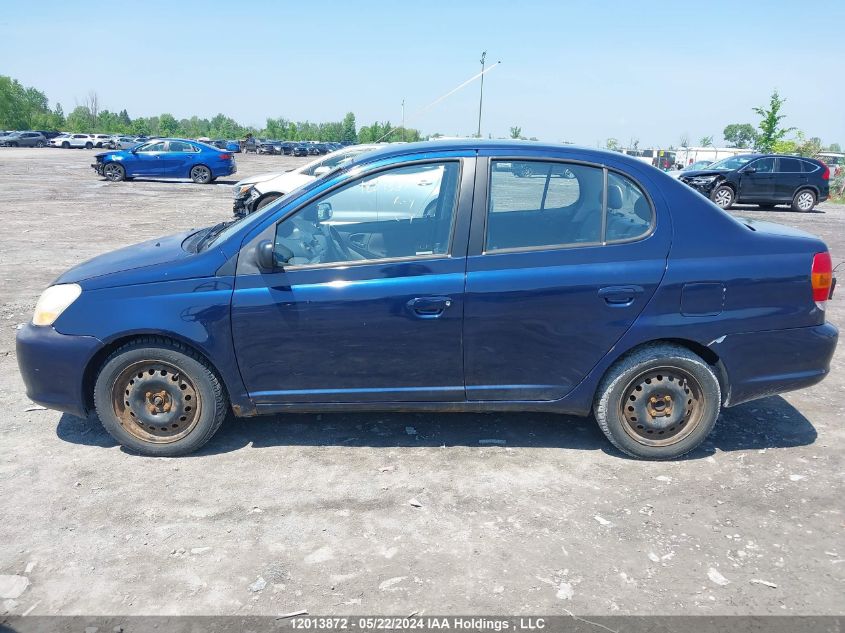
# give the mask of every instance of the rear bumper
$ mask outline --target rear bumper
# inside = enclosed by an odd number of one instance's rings
[[[85,418],[88,412],[83,390],[85,370],[93,355],[103,347],[103,343],[95,337],[66,335],[61,334],[51,327],[34,326],[30,323],[17,331],[16,350],[19,369],[25,383],[27,396],[34,402],[46,407]]]
[[[758,398],[812,386],[825,378],[830,370],[830,363],[837,344],[838,330],[833,324],[825,323],[820,326],[729,335],[719,344],[712,344],[711,348],[719,355],[728,375],[729,387],[724,406],[732,406]]]

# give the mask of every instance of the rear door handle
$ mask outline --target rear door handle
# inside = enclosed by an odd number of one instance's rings
[[[450,297],[442,296],[428,296],[414,298],[408,301],[406,305],[413,315],[419,318],[431,319],[440,317],[448,307],[452,306],[452,301]]]
[[[616,307],[624,307],[632,305],[637,296],[645,292],[641,286],[611,286],[602,288],[598,291],[598,295],[605,300],[608,305]]]

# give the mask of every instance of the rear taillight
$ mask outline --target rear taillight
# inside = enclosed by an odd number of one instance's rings
[[[819,308],[823,310],[828,299],[833,281],[832,272],[832,265],[831,258],[828,252],[814,254],[811,271],[811,282],[813,293],[813,298]]]
[[[829,180],[830,176],[830,170],[828,166],[827,165],[823,163],[824,168],[821,176],[823,180]]]
[[[232,158],[232,154],[224,153],[220,155],[220,159],[223,160],[229,160]]]

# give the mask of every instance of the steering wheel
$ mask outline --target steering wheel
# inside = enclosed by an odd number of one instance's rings
[[[335,227],[329,224],[325,224],[321,225],[327,229],[325,232],[332,249],[341,255],[341,258],[337,261],[347,261],[352,259],[351,252]]]

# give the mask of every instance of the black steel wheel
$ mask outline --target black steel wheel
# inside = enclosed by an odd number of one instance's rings
[[[612,443],[622,451],[635,457],[649,459],[671,459],[687,453],[697,447],[712,430],[721,408],[721,389],[713,369],[701,358],[684,348],[668,344],[654,344],[645,346],[625,356],[610,368],[598,388],[594,405],[594,413],[601,429]]]
[[[157,337],[145,337],[119,348],[107,360],[97,376],[94,393],[95,408],[104,427],[121,444],[142,454],[158,456],[176,456],[193,452],[206,443],[215,433],[228,413],[227,401],[222,384],[215,371],[203,359],[181,344]]]

